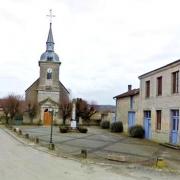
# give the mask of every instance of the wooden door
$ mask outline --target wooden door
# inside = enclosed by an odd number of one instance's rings
[[[52,117],[50,112],[44,112],[44,125],[49,126],[47,125],[51,125]]]

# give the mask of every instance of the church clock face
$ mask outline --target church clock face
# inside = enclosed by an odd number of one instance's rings
[[[53,69],[49,68],[47,70],[47,79],[50,79],[48,80],[52,79],[52,70]]]

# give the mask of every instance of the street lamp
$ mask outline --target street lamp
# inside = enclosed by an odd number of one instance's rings
[[[50,135],[49,148],[50,150],[54,150],[55,146],[54,148],[54,144],[52,140],[53,128],[53,115],[54,111],[52,107],[51,107],[47,110],[50,112],[51,116],[51,128]]]

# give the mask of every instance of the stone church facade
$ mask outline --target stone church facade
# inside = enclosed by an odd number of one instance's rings
[[[46,125],[50,125],[52,118],[52,112],[53,114],[53,120],[57,122],[55,123],[59,123],[61,122],[60,111],[60,105],[64,99],[69,99],[69,93],[65,86],[60,82],[59,77],[59,71],[61,63],[59,59],[59,57],[54,51],[54,43],[52,31],[52,23],[50,23],[49,33],[48,36],[46,44],[46,50],[41,56],[39,62],[40,72],[40,76],[25,92],[26,101],[30,106],[36,105],[37,109],[36,117],[34,118],[33,122],[36,123],[40,121],[41,121],[42,124]],[[27,122],[28,122],[28,118],[25,118]]]

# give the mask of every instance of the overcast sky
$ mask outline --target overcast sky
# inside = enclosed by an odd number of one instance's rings
[[[53,20],[52,26],[55,45],[55,51],[59,56],[62,63],[60,67],[60,80],[72,93],[72,97],[81,97],[89,101],[95,101],[99,104],[116,104],[112,97],[128,90],[127,89],[128,84],[132,84],[133,88],[139,88],[139,83],[138,76],[142,74],[176,60],[180,58],[180,16],[179,14],[180,0],[0,0],[0,97],[4,97],[9,93],[13,92],[24,95],[24,91],[39,77],[39,68],[38,63],[40,56],[45,50],[45,41],[46,43],[49,27],[49,20],[46,16],[51,8],[56,16]]]

